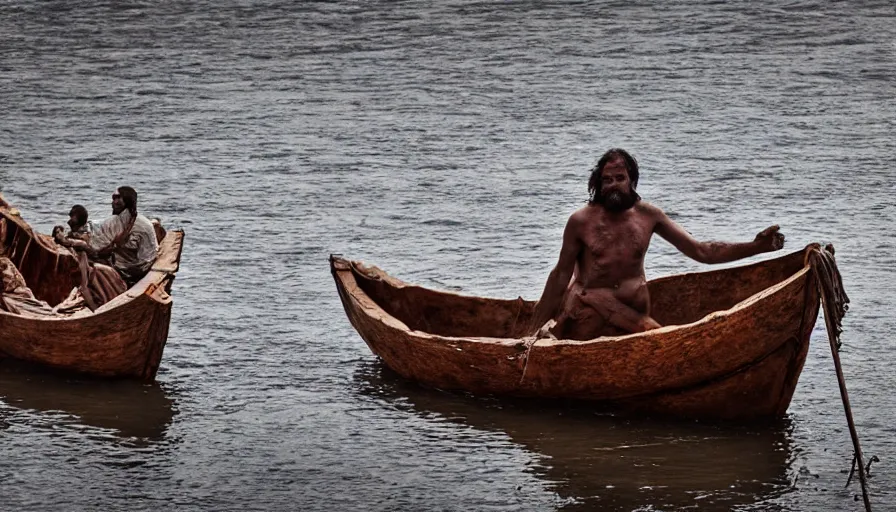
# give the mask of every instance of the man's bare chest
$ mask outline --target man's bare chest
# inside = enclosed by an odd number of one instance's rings
[[[594,257],[629,258],[642,259],[646,253],[653,231],[653,226],[638,217],[632,216],[632,218],[607,220],[608,219],[595,219],[584,226],[582,240],[587,249]]]

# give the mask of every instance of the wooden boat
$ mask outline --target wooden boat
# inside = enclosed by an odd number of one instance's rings
[[[785,415],[807,355],[810,336],[818,315],[820,300],[811,253],[824,250],[814,243],[803,250],[763,262],[719,270],[675,275],[649,281],[652,316],[665,327],[648,332],[583,341],[521,338],[535,306],[533,301],[481,298],[437,291],[405,283],[376,268],[331,255],[330,265],[342,303],[350,321],[375,355],[401,376],[431,387],[487,394],[589,400],[630,409],[694,418],[736,419],[767,419]]]
[[[184,233],[178,230],[170,230],[160,243],[159,255],[150,272],[130,289],[92,312],[88,309],[66,316],[19,315],[0,310],[0,358],[7,357],[65,370],[107,377],[130,377],[150,381],[155,379],[167,338],[172,304],[170,292],[179,265]],[[19,216],[16,210],[0,205],[0,220],[6,219],[7,232],[2,244],[6,256],[16,265],[35,297],[53,306],[62,302],[77,284],[78,262],[69,250],[58,246],[51,237],[37,233]]]

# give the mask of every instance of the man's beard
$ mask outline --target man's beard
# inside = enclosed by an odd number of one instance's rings
[[[609,212],[618,213],[632,208],[640,197],[633,191],[627,194],[615,190],[607,194],[600,196],[600,202]]]

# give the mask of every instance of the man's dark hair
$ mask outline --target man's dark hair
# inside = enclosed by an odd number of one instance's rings
[[[69,215],[74,216],[79,226],[82,226],[86,224],[88,220],[88,211],[83,205],[77,204],[71,208]]]
[[[626,167],[631,184],[632,192],[636,201],[641,198],[635,191],[639,178],[639,168],[636,159],[623,149],[617,148],[612,148],[603,154],[595,166],[591,169],[591,173],[588,185],[589,197],[589,203],[593,205],[601,202],[600,196],[601,190],[601,180],[602,172],[607,163],[618,157],[623,159]]]
[[[129,210],[132,214],[136,214],[137,204],[137,192],[132,187],[126,186],[118,187],[118,191],[120,195],[125,208]]]

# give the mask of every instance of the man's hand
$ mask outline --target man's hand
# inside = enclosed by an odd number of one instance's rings
[[[772,225],[756,235],[754,242],[758,245],[760,252],[770,252],[779,250],[783,248],[785,240],[785,236],[779,232],[779,225]]]

